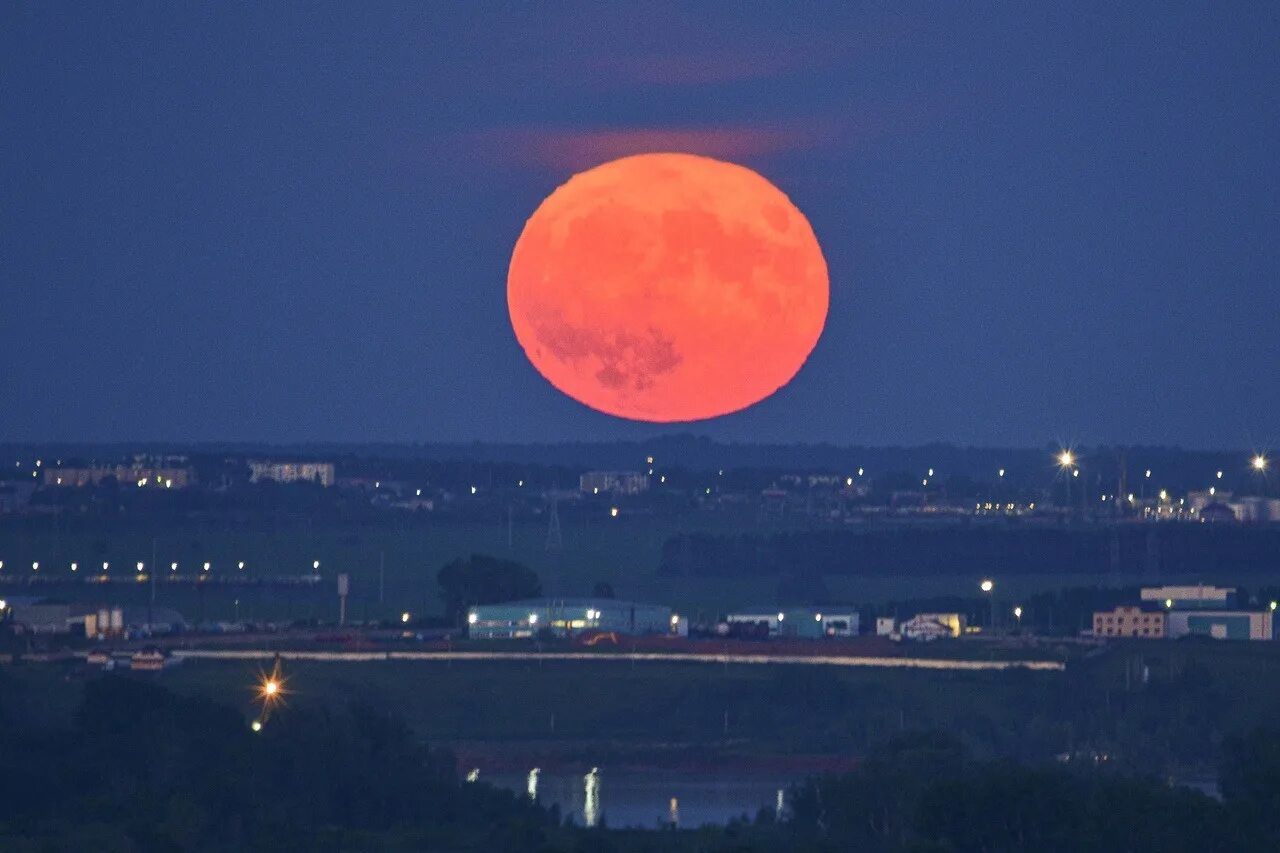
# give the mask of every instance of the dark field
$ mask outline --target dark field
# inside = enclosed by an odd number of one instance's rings
[[[703,754],[855,756],[903,730],[942,729],[958,735],[979,754],[1039,761],[1066,753],[1086,762],[1104,755],[1111,764],[1164,775],[1196,774],[1212,766],[1222,736],[1269,722],[1280,701],[1280,652],[1269,644],[1139,642],[1113,645],[1103,655],[1070,660],[1066,673],[908,672],[820,667],[601,662],[457,662],[287,663],[290,708],[338,707],[358,698],[403,716],[417,735],[435,744],[482,744],[537,749],[599,765],[608,755],[682,761]],[[158,677],[178,693],[202,693],[243,708],[247,717],[254,713],[251,700],[258,664],[190,661]],[[34,712],[55,719],[73,704],[86,673],[74,668],[28,667],[8,670]],[[287,725],[287,709],[277,721]]]
[[[353,581],[348,615],[355,620],[394,618],[404,611],[435,616],[442,611],[435,574],[444,562],[476,552],[522,561],[537,571],[547,594],[587,595],[598,580],[611,583],[618,597],[668,604],[693,619],[711,619],[733,607],[759,604],[790,597],[776,576],[708,577],[664,576],[659,571],[664,541],[680,533],[696,531],[737,535],[803,527],[759,524],[751,513],[716,512],[692,513],[683,520],[640,514],[619,516],[563,513],[561,552],[548,552],[546,519],[516,516],[509,532],[504,512],[488,523],[405,515],[375,521],[315,523],[295,515],[258,519],[170,517],[101,519],[32,517],[0,519],[0,594],[42,594],[66,600],[144,605],[151,596],[150,584],[131,582],[137,561],[150,566],[153,552],[162,572],[156,587],[156,603],[178,609],[189,621],[337,618],[335,574],[348,573]],[[974,595],[981,568],[971,573],[827,576],[823,582],[828,599],[858,604],[942,595]],[[998,597],[1009,604],[1041,591],[1073,586],[1118,586],[1148,582],[1199,582],[1213,579],[1183,574],[1146,575],[1108,572],[1036,573],[1033,560],[1024,572],[998,576]],[[273,588],[255,585],[262,577],[308,575],[315,559],[321,562],[321,582],[313,588]],[[202,592],[190,583],[169,583],[168,568],[175,561],[183,578],[198,575],[205,560],[212,564],[211,579],[245,581],[243,586],[208,585]],[[1255,586],[1272,582],[1274,576],[1258,572],[1230,576],[1231,583]],[[86,583],[82,576],[99,570],[104,561],[110,563],[113,584]],[[74,576],[69,567],[73,560],[82,568]],[[42,569],[33,574],[30,564],[38,559]]]

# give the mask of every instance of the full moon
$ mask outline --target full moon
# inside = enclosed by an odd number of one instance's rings
[[[656,153],[621,158],[577,174],[547,197],[528,220],[514,248],[508,275],[508,306],[515,335],[534,367],[557,389],[593,409],[624,418],[654,422],[696,421],[742,410],[773,394],[795,376],[820,337],[828,310],[829,288],[827,265],[809,221],[784,193],[756,172],[738,165],[688,154]]]

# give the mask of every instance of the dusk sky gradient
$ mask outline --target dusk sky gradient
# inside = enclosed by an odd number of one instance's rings
[[[635,438],[682,431],[735,441],[1040,445],[1053,440],[1163,444],[1207,448],[1280,446],[1280,3],[867,3],[213,4],[9,2],[0,19],[0,440],[529,441]],[[635,424],[592,411],[557,392],[529,365],[512,332],[506,307],[506,265],[523,224],[542,199],[574,172],[618,156],[656,150],[688,151],[743,163],[769,178],[805,212],[824,248],[832,283],[826,332],[793,383],[749,411],[688,426]]]

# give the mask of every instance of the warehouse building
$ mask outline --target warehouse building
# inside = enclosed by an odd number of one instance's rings
[[[1237,606],[1237,590],[1233,587],[1223,587],[1200,585],[1148,587],[1141,588],[1140,598],[1142,602],[1155,604],[1170,609],[1206,609],[1227,610]]]
[[[860,617],[857,610],[847,606],[819,607],[796,607],[762,606],[741,609],[727,615],[725,620],[731,625],[757,626],[767,629],[768,635],[803,638],[840,637],[855,636],[859,633]]]
[[[468,635],[474,639],[513,639],[533,637],[546,628],[553,636],[564,637],[586,632],[608,632],[630,635],[674,634],[687,635],[687,623],[668,607],[612,599],[580,598],[576,599],[534,599],[474,606],[468,613]]]
[[[650,483],[649,477],[644,473],[632,471],[590,471],[580,475],[580,492],[588,494],[638,495],[648,490]]]
[[[1168,636],[1175,638],[1192,635],[1232,640],[1270,640],[1274,639],[1273,611],[1218,611],[1194,610],[1170,611],[1168,617]]]

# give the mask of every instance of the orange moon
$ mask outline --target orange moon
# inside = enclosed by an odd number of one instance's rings
[[[591,408],[619,417],[652,422],[694,421],[740,411],[773,394],[796,375],[822,333],[829,302],[828,269],[809,221],[785,194],[756,172],[738,165],[688,154],[652,153],[618,159],[577,174],[547,197],[528,220],[514,248],[508,275],[508,306],[515,335],[534,367],[557,389]]]

